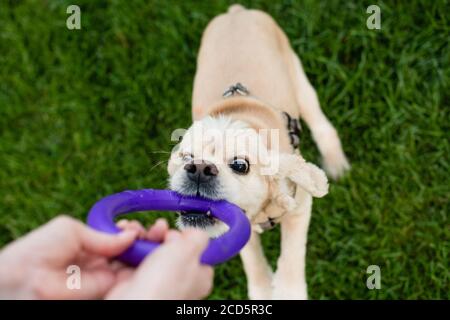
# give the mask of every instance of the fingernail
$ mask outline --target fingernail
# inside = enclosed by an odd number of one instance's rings
[[[138,236],[138,230],[132,229],[128,229],[123,231],[119,234],[119,237],[126,238],[130,238],[128,237],[134,238]]]
[[[121,226],[125,226],[127,223],[127,221],[125,220],[119,220],[116,224],[116,226],[121,227]]]
[[[155,223],[155,225],[165,226],[167,223],[165,219],[163,218],[158,218]]]

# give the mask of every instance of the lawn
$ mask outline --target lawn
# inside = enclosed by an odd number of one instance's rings
[[[450,66],[448,1],[268,1],[242,1],[246,6],[265,10],[277,20],[288,36],[318,94],[324,111],[339,131],[346,152],[352,164],[352,171],[341,180],[332,183],[329,195],[315,202],[309,235],[307,259],[307,277],[310,297],[314,299],[450,299],[449,255],[450,247],[449,199],[450,195],[449,139],[450,125],[449,86]],[[190,126],[190,99],[200,37],[209,20],[227,9],[230,1],[12,1],[0,0],[0,246],[63,213],[84,220],[91,205],[102,196],[126,189],[167,187],[166,159],[173,145],[169,134],[175,129]],[[239,257],[217,267],[212,299],[246,299],[246,282]],[[274,266],[279,250],[279,229],[263,235],[266,251]],[[320,157],[306,128],[301,137],[302,152],[307,159],[320,164]],[[369,290],[366,286],[366,267],[379,264],[381,271],[381,290]],[[81,9],[81,30],[68,30],[66,7],[77,3]],[[368,30],[366,7],[377,3],[381,9],[381,30]],[[141,212],[137,217],[149,223],[153,220]]]

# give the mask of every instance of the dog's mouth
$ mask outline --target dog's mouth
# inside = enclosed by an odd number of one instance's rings
[[[181,186],[174,190],[184,195],[201,197],[214,200],[219,200],[223,198],[220,191],[220,186],[219,182],[215,181],[207,183],[197,183],[190,181],[186,179],[183,182]]]
[[[180,221],[184,227],[191,227],[200,228],[204,229],[212,226],[216,224],[218,220],[211,216],[211,214],[209,213],[194,211],[179,211],[180,217],[179,216]]]

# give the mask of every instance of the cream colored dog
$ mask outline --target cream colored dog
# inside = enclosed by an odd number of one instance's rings
[[[328,181],[323,171],[314,165],[305,161],[294,147],[297,139],[295,125],[288,126],[284,111],[294,119],[302,117],[311,130],[323,158],[324,167],[331,177],[337,178],[349,167],[336,131],[321,111],[316,92],[309,82],[303,70],[299,59],[290,46],[288,39],[273,19],[264,12],[246,9],[239,5],[232,5],[227,13],[213,19],[204,32],[199,53],[192,100],[194,124],[187,131],[169,160],[170,188],[184,194],[193,194],[215,199],[225,199],[238,205],[245,211],[253,226],[254,231],[249,242],[241,252],[242,259],[247,277],[249,297],[253,299],[307,299],[307,288],[305,278],[305,256],[308,227],[311,213],[312,197],[322,197],[328,192]],[[263,253],[258,233],[277,222],[281,224],[282,237],[281,252],[274,275]],[[213,238],[227,231],[225,224],[203,213],[182,212],[178,222],[181,228],[191,226],[204,228]]]

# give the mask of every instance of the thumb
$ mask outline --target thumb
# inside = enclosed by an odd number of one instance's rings
[[[81,243],[82,248],[88,252],[106,257],[113,257],[118,255],[124,251],[131,246],[136,239],[138,235],[138,231],[136,230],[128,229],[117,234],[113,234],[113,235],[97,231],[83,225],[79,233],[79,239]]]
[[[209,241],[209,237],[206,232],[198,229],[186,229],[182,234],[180,241],[185,251],[186,252],[192,255],[199,256],[201,255],[208,245]]]

